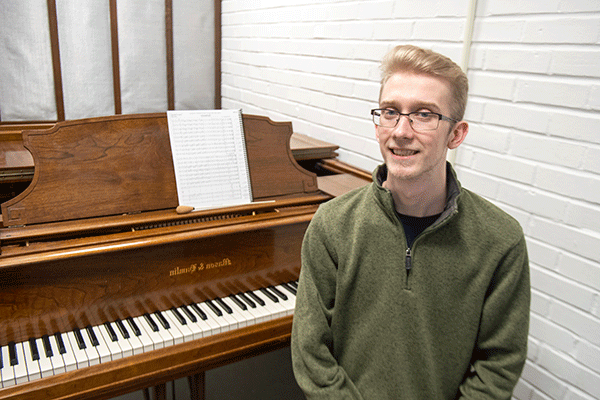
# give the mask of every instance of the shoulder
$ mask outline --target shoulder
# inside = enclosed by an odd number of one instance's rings
[[[309,233],[317,233],[334,238],[340,235],[344,236],[353,229],[352,227],[362,222],[366,215],[372,214],[373,207],[372,192],[372,183],[356,189],[334,198],[320,205],[309,226]]]
[[[509,244],[514,244],[523,239],[524,235],[523,230],[519,222],[512,216],[495,204],[479,195],[467,189],[462,188],[461,198],[459,202],[459,212],[463,215],[462,220],[469,225],[472,231],[481,238],[487,237],[492,240],[496,241],[503,241]]]
[[[369,184],[353,190],[342,195],[334,198],[320,205],[315,217],[331,220],[338,219],[346,219],[351,215],[363,212],[365,205],[371,201],[373,182]]]

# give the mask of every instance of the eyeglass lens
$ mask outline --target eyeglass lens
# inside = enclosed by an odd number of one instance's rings
[[[402,115],[408,116],[411,126],[415,131],[424,130],[436,130],[439,124],[439,115],[431,113],[415,112],[407,114],[401,114],[394,110],[378,110],[373,113],[373,120],[375,124],[383,127],[392,128],[396,126]]]

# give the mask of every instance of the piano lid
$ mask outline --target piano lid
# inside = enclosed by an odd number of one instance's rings
[[[174,208],[178,205],[177,193],[168,132],[166,112],[149,114],[120,115],[61,122],[46,130],[23,131],[23,145],[33,154],[35,173],[31,184],[24,192],[1,205],[4,226],[27,225]],[[305,195],[318,192],[316,176],[300,167],[295,161],[290,148],[291,122],[274,122],[265,116],[243,115],[243,120],[253,197],[255,201]]]

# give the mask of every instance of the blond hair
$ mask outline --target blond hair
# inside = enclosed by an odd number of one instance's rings
[[[466,75],[459,66],[449,58],[431,50],[409,45],[399,45],[390,50],[384,57],[381,64],[382,76],[380,94],[386,82],[394,73],[401,72],[409,72],[425,74],[435,76],[444,79],[450,84],[452,92],[452,100],[450,105],[451,117],[459,121],[463,118],[467,102],[468,88],[468,80]]]

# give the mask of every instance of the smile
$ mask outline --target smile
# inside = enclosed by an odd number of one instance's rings
[[[418,153],[419,152],[414,150],[396,149],[391,149],[391,151],[394,155],[399,156],[405,157],[414,155]]]

